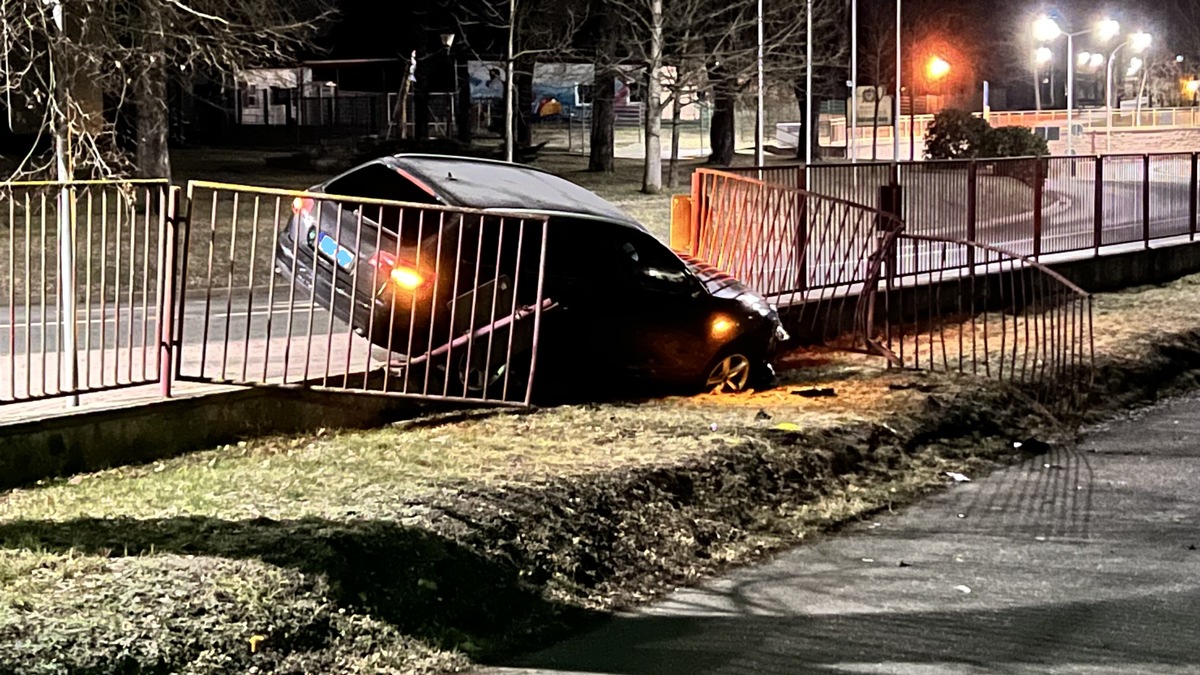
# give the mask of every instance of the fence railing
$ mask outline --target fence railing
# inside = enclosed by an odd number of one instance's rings
[[[177,377],[185,381],[255,385],[278,385],[447,399],[529,404],[542,316],[555,305],[542,294],[547,220],[543,217],[193,181],[188,187],[189,212],[180,274]]]
[[[883,354],[900,367],[972,373],[1022,385],[1046,403],[1076,404],[1090,382],[1092,367],[1091,304],[1089,295],[1031,258],[996,247],[951,237],[948,230],[927,234],[910,234],[899,219],[882,210],[772,184],[753,175],[790,182],[796,178],[778,166],[773,172],[697,170],[692,183],[693,252],[763,293],[790,314],[790,325],[803,339]],[[861,179],[860,169],[834,168],[839,176]],[[953,186],[958,177],[939,176],[938,186]],[[810,183],[820,173],[809,171]],[[858,188],[842,185],[844,193]]]
[[[1117,109],[1111,110],[1111,117],[1102,109],[1075,110],[1072,116],[1072,123],[1090,128],[1107,128],[1111,119],[1111,126],[1119,129],[1142,128],[1184,128],[1200,126],[1200,107],[1144,108],[1140,110]],[[856,140],[859,145],[868,144],[875,138],[891,140],[894,132],[904,139],[912,135],[921,141],[934,116],[930,114],[902,114],[897,125],[879,124],[877,130],[869,121],[858,124]],[[1059,126],[1067,123],[1067,110],[1045,110],[1041,111],[990,111],[986,118],[993,127],[1012,126]],[[842,145],[848,142],[851,129],[844,115],[828,115],[822,117],[822,132],[820,140],[824,144]],[[982,118],[982,113],[975,114]]]
[[[170,185],[164,180],[112,182],[9,182],[0,184],[0,302],[3,306],[0,327],[0,404],[79,395],[160,382],[163,367],[164,287],[170,277],[162,263],[171,242],[167,232],[171,215]]]
[[[884,291],[875,300],[874,323],[869,343],[899,366],[932,371],[956,372],[988,377],[1021,386],[1051,408],[1066,409],[1077,406],[1086,395],[1094,374],[1094,349],[1091,296],[1052,270],[1028,258],[979,243],[901,233],[896,242],[898,252],[919,250],[934,261],[929,266],[937,271],[918,278],[896,268],[894,257],[887,264],[894,270],[884,275]]]
[[[1154,241],[1196,237],[1200,194],[1200,152],[1155,154],[955,160],[889,163],[817,164],[807,168],[807,178],[795,179],[793,171],[804,171],[803,167],[775,165],[762,172],[763,180],[787,188],[801,180],[810,191],[892,211],[905,222],[907,233],[978,242],[1042,260],[1055,255],[1088,252],[1098,256],[1104,247],[1137,244],[1148,249]],[[756,167],[722,169],[740,176],[760,175]],[[905,272],[935,271],[925,263]]]
[[[689,252],[740,280],[782,306],[794,307],[801,314],[799,338],[827,343],[842,338],[857,339],[861,334],[854,323],[864,320],[857,299],[860,289],[878,284],[881,258],[902,226],[899,220],[874,208],[769,183],[751,176],[701,168],[693,173],[692,226]],[[801,173],[780,169],[771,174],[778,179],[794,181]]]

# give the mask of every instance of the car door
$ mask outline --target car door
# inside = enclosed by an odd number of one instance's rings
[[[708,335],[710,308],[704,301],[707,297],[698,282],[678,257],[649,234],[628,228],[612,232],[620,271],[614,278],[614,288],[626,332],[625,347],[631,362],[639,363],[642,370],[656,379],[668,381],[687,381],[701,373],[711,358]]]

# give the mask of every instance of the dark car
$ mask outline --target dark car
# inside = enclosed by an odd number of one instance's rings
[[[757,293],[705,263],[677,255],[627,214],[586,189],[544,171],[516,164],[447,156],[399,155],[371,161],[310,189],[312,193],[331,195],[329,199],[297,199],[276,251],[277,269],[371,342],[414,363],[443,358],[443,367],[473,391],[489,387],[533,348],[530,308],[543,298],[537,354],[538,379],[581,388],[636,379],[713,390],[740,391],[763,383],[772,373],[770,363],[779,343],[788,338],[774,309]],[[490,346],[463,348],[467,334],[484,335]],[[544,254],[544,277],[537,274]]]

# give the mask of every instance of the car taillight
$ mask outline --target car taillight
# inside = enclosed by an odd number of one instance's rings
[[[315,203],[312,199],[303,197],[297,197],[293,200],[292,207],[293,213],[297,215],[306,215],[312,212],[315,205]]]
[[[384,251],[378,251],[369,257],[368,262],[382,273],[387,274],[393,283],[403,289],[412,291],[424,285],[425,281],[422,275],[413,267],[398,261],[395,256]]]

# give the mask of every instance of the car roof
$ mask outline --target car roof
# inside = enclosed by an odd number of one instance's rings
[[[645,231],[644,227],[628,214],[589,190],[548,172],[529,166],[493,160],[455,156],[416,154],[400,154],[380,159],[382,163],[402,171],[424,184],[450,205],[489,210],[508,210],[557,216],[572,215],[601,220]]]

